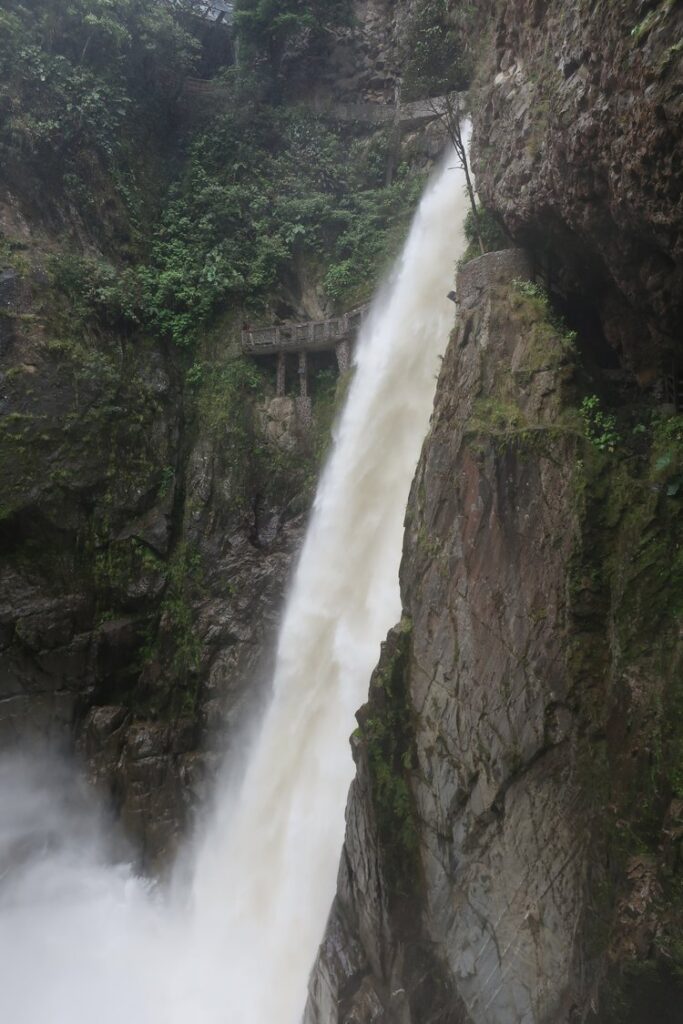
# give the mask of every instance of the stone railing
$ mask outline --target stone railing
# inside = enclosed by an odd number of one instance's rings
[[[404,103],[399,105],[374,102],[357,103],[327,102],[318,100],[313,102],[313,109],[319,114],[329,116],[340,121],[358,122],[374,124],[393,123],[405,128],[416,127],[442,117],[450,110],[456,110],[463,105],[462,94],[453,93],[449,95]]]
[[[367,310],[367,305],[349,312],[338,318],[294,324],[285,324],[260,328],[243,329],[241,339],[243,353],[251,355],[263,355],[282,352],[321,351],[334,348],[337,344],[350,338],[357,333]]]
[[[409,102],[400,105],[371,102],[346,103],[337,101],[314,99],[310,104],[314,112],[337,121],[370,124],[374,125],[393,124],[404,130],[409,130],[441,118],[450,110],[456,110],[463,102],[460,94],[454,93],[447,96]],[[214,107],[232,103],[234,93],[229,85],[220,80],[206,80],[188,77],[183,86],[185,98],[210,102]]]
[[[479,305],[483,295],[494,284],[508,284],[516,279],[527,281],[535,279],[527,253],[520,249],[507,249],[487,253],[468,262],[458,271],[456,279],[456,291],[459,308],[464,312]]]
[[[194,0],[189,7],[189,13],[208,21],[222,23],[231,25],[234,19],[234,4],[233,0]],[[166,0],[167,4],[172,7],[182,6],[175,0]],[[183,11],[188,12],[188,6],[183,4]]]
[[[204,0],[200,0],[200,7],[204,8],[206,17],[213,21],[222,21],[223,23],[232,24],[234,17],[234,2],[231,0]]]

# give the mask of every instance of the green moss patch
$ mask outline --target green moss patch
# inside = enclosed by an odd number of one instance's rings
[[[683,969],[683,889],[680,852],[669,836],[682,825],[671,817],[683,795],[683,654],[680,631],[683,618],[683,504],[679,484],[683,455],[683,425],[681,418],[639,413],[636,433],[622,410],[617,443],[607,446],[595,445],[590,429],[576,473],[583,536],[571,570],[569,592],[573,623],[569,663],[586,721],[586,744],[582,758],[585,787],[593,798],[596,835],[596,892],[603,891],[604,899],[595,902],[589,925],[591,934],[602,936],[594,955],[607,951],[622,964],[623,974],[611,981],[606,999],[609,1020],[639,1021],[633,972],[646,970],[663,985]],[[633,864],[651,865],[657,882],[639,914],[639,927],[651,935],[647,959],[633,960],[622,949],[625,942],[623,902],[631,899]],[[593,737],[603,735],[606,742],[598,745]]]
[[[384,649],[382,658],[371,682],[369,701],[359,714],[359,735],[366,751],[380,844],[385,861],[386,873],[396,895],[406,896],[414,891],[419,872],[418,831],[409,776],[416,763],[413,712],[408,689],[412,623],[405,617],[398,628],[391,633]]]

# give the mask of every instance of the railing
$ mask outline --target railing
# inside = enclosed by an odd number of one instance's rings
[[[242,331],[242,350],[248,354],[266,354],[289,350],[293,351],[322,350],[332,348],[341,341],[351,337],[358,331],[367,310],[367,305],[349,312],[340,317],[326,320],[294,324],[285,324],[261,328],[247,329]]]
[[[415,127],[442,117],[453,111],[463,108],[465,104],[464,95],[455,92],[450,94],[430,99],[416,100],[399,105],[374,102],[349,103],[320,100],[313,100],[313,109],[318,113],[329,116],[337,120],[375,124],[392,123],[405,127]]]
[[[374,124],[394,124],[406,128],[414,128],[447,115],[450,110],[458,110],[463,104],[462,96],[456,92],[446,96],[409,102],[399,106],[374,102],[345,103],[314,99],[311,105],[314,112],[338,121]],[[185,80],[183,88],[186,96],[197,98],[205,97],[216,103],[232,101],[233,93],[229,84],[221,80],[210,79],[206,80],[189,77]]]
[[[226,97],[230,94],[228,86],[224,83],[211,80],[205,80],[189,77],[184,80],[183,87],[188,94],[195,95],[204,95],[212,97]]]
[[[193,0],[189,7],[189,13],[196,15],[198,17],[214,22],[222,22],[228,24],[232,23],[234,16],[234,4],[233,0]],[[164,0],[172,7],[182,7],[183,11],[187,11],[189,6],[185,3],[178,3],[178,0]]]
[[[229,0],[224,0],[217,3],[209,1],[208,6],[211,16],[216,19],[220,19],[231,24],[234,17],[234,8],[235,4]]]

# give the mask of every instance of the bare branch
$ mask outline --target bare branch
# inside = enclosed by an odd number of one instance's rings
[[[463,114],[456,94],[446,94],[445,96],[429,100],[431,109],[438,115],[445,125],[447,133],[454,148],[459,164],[465,175],[467,189],[471,207],[475,230],[481,253],[485,252],[476,198],[468,161],[467,150],[462,133]],[[443,109],[439,111],[437,104],[443,104]]]

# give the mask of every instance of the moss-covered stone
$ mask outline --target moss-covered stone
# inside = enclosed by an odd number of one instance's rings
[[[680,844],[681,804],[683,746],[683,654],[680,631],[683,602],[683,506],[677,491],[683,452],[683,425],[678,417],[663,418],[650,410],[648,428],[628,431],[629,409],[620,409],[622,442],[616,451],[602,451],[588,438],[578,470],[582,530],[569,581],[572,633],[568,660],[587,721],[582,760],[586,792],[592,796],[596,847],[592,905],[587,926],[593,955],[609,964],[600,1021],[645,1021],[642,991],[650,991],[650,1003],[656,1003],[683,972],[683,889]]]
[[[372,678],[368,703],[359,712],[359,737],[366,753],[373,794],[373,804],[385,865],[386,876],[393,888],[393,896],[406,896],[413,893],[419,876],[418,831],[409,775],[415,766],[415,738],[412,707],[408,690],[412,623],[405,616],[398,627],[392,632],[383,648],[381,660]]]

